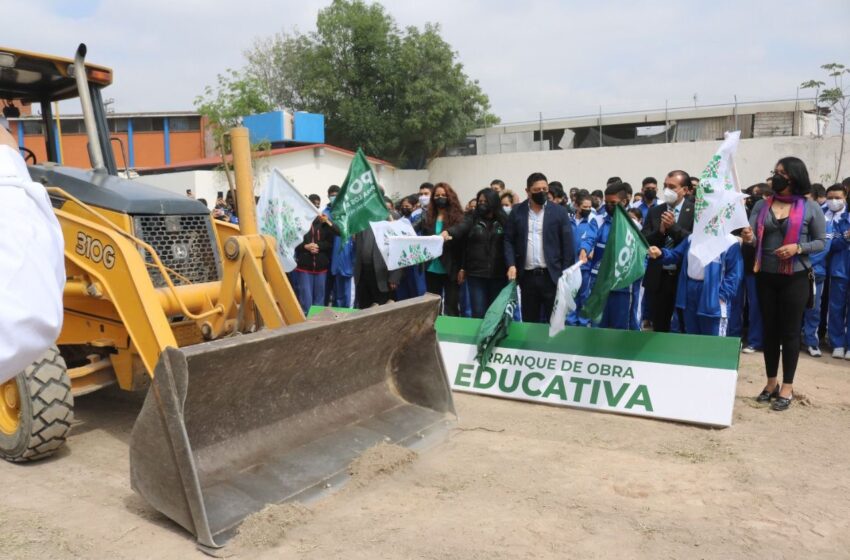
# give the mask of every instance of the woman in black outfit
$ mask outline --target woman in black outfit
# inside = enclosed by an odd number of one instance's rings
[[[467,216],[461,227],[453,228],[450,232],[462,245],[461,266],[458,277],[459,283],[468,282],[472,314],[472,318],[482,318],[490,305],[507,283],[504,250],[504,227],[508,217],[502,208],[499,194],[491,188],[484,188],[477,193],[476,199],[477,203],[474,212]]]
[[[439,183],[434,186],[429,203],[417,228],[417,233],[424,236],[439,235],[446,232],[442,256],[425,264],[425,279],[427,292],[443,296],[443,314],[450,316],[459,316],[459,290],[458,273],[460,266],[460,243],[452,239],[456,232],[455,228],[463,224],[464,214],[455,191],[446,183]]]
[[[757,398],[757,402],[770,402],[773,410],[782,411],[790,407],[793,397],[793,383],[800,350],[802,320],[809,296],[809,276],[811,266],[808,255],[822,251],[825,246],[825,220],[823,212],[817,203],[805,197],[812,192],[806,165],[796,157],[785,157],[775,165],[772,187],[775,194],[756,203],[750,216],[750,228],[745,228],[742,234],[743,242],[756,246],[755,259],[756,286],[764,327],[764,356],[767,378],[766,387]],[[780,388],[777,377],[781,354],[783,370],[783,381]]]

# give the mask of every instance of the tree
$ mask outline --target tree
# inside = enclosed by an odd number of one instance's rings
[[[262,84],[254,77],[244,76],[231,69],[227,69],[225,74],[217,75],[217,86],[206,86],[203,95],[196,97],[194,104],[201,115],[206,117],[215,148],[222,160],[222,167],[235,200],[235,187],[233,177],[225,155],[231,152],[228,131],[239,124],[240,118],[252,114],[270,111],[273,107],[263,92]]]
[[[447,146],[460,141],[475,127],[491,125],[499,120],[489,112],[489,101],[477,82],[470,79],[457,61],[457,53],[441,38],[439,26],[426,24],[423,31],[411,26],[402,31],[379,3],[368,4],[361,0],[334,0],[332,4],[318,13],[316,31],[305,35],[295,31],[257,40],[246,54],[245,75],[261,85],[264,99],[274,105],[324,114],[326,118],[326,135],[330,143],[351,149],[358,147],[402,165],[421,166]]]
[[[837,63],[829,63],[821,66],[832,80],[832,87],[820,89],[826,85],[823,81],[810,80],[800,85],[804,88],[816,88],[816,101],[826,107],[838,120],[840,139],[840,145],[837,157],[835,179],[840,181],[848,119],[850,115],[850,89],[845,89],[844,78],[850,71],[845,65]]]

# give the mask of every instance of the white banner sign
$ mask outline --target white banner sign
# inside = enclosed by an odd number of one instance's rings
[[[486,368],[480,368],[474,359],[476,348],[471,344],[441,341],[440,345],[452,390],[505,398],[702,424],[721,426],[731,426],[737,376],[737,370],[595,357],[498,347]]]

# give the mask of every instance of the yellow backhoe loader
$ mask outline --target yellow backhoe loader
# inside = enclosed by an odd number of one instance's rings
[[[111,69],[85,63],[85,45],[80,45],[73,60],[0,47],[0,101],[40,105],[48,162],[37,162],[34,152],[25,150],[31,176],[48,191],[64,236],[67,279],[64,294],[64,323],[56,348],[0,389],[0,456],[16,463],[50,456],[65,442],[72,422],[73,398],[115,383],[125,391],[148,391],[130,438],[131,485],[151,505],[194,534],[203,547],[220,546],[245,517],[271,503],[310,496],[344,478],[347,465],[367,448],[384,441],[417,448],[437,439],[454,421],[454,407],[434,329],[440,299],[429,296],[341,316],[306,321],[278,260],[273,239],[257,233],[248,131],[241,127],[231,131],[240,227],[213,220],[204,204],[118,176],[101,95],[112,80]],[[57,150],[50,103],[79,96],[92,168],[83,170],[57,165]]]

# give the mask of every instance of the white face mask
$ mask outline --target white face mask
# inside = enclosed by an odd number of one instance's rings
[[[506,215],[509,215],[511,211],[512,208],[509,206],[503,206],[503,209]]]
[[[662,196],[663,196],[665,202],[669,205],[674,205],[678,200],[678,194],[673,190],[668,188],[664,188]]]
[[[426,195],[421,195],[419,198],[419,203],[422,208],[423,208],[427,207],[429,203],[430,197]]]
[[[840,199],[828,199],[827,202],[828,207],[832,212],[837,213],[843,210],[845,206],[845,201]]]

